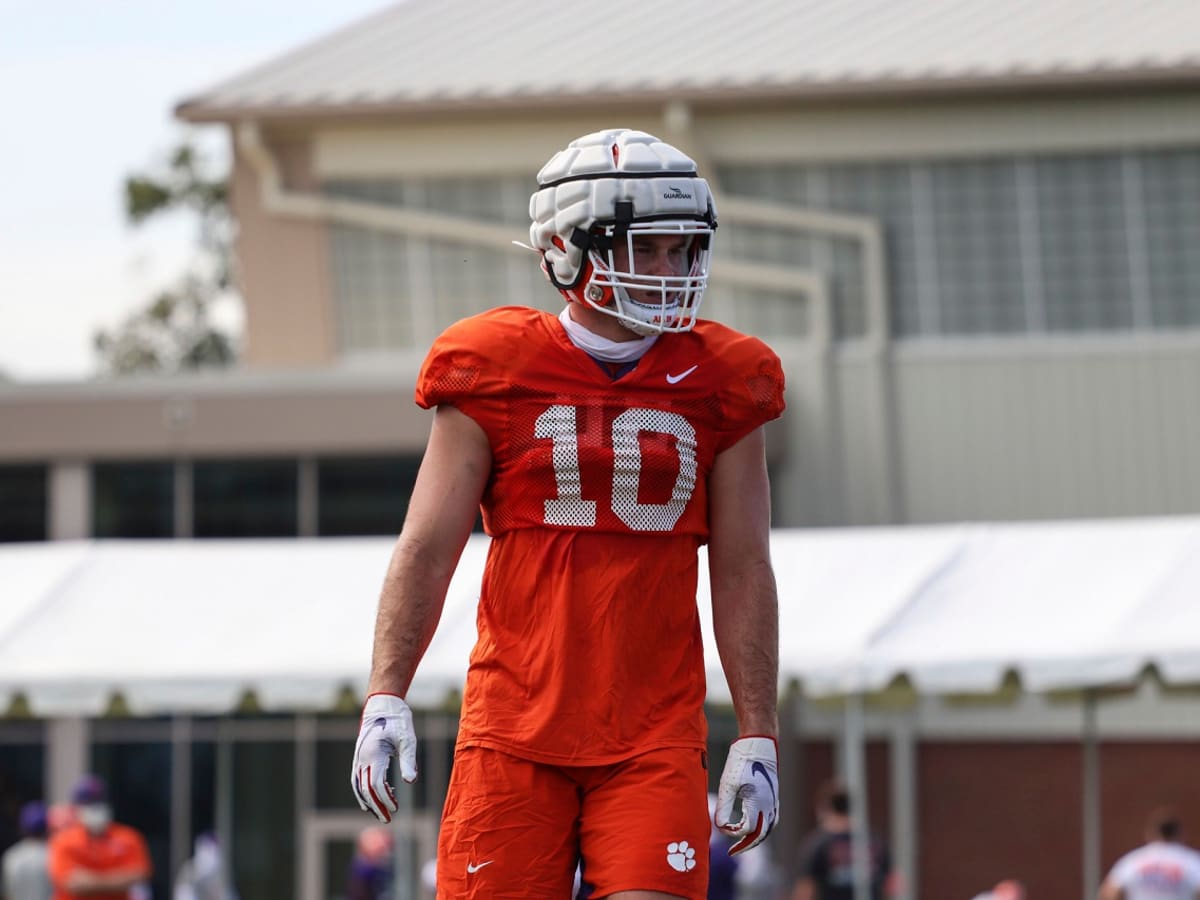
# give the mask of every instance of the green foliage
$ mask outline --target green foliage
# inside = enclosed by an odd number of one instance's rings
[[[209,175],[207,163],[192,144],[186,140],[171,151],[160,171],[130,175],[124,185],[125,214],[130,224],[139,227],[163,214],[183,210],[194,216],[197,222],[197,245],[193,263],[175,284],[163,291],[111,331],[101,330],[93,335],[93,344],[107,373],[118,375],[149,372],[165,373],[228,366],[236,362],[236,340],[212,322],[212,305],[230,290],[232,283],[232,219],[228,205],[227,178]]]
[[[152,372],[175,372],[229,366],[237,360],[233,339],[210,323],[208,310],[212,295],[212,284],[188,275],[177,286],[156,296],[145,308],[130,316],[112,333],[101,331],[94,336],[95,348],[105,361],[110,372],[117,375]]]

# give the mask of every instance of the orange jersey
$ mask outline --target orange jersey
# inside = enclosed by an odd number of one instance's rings
[[[783,378],[779,359],[762,342],[713,322],[699,321],[692,332],[662,336],[631,372],[614,381],[592,358],[572,344],[555,316],[529,308],[505,307],[459,321],[435,341],[419,376],[415,401],[424,408],[450,404],[475,420],[489,436],[493,469],[481,503],[485,528],[492,537],[477,612],[478,641],[472,651],[459,733],[461,744],[487,746],[540,762],[588,765],[617,761],[657,747],[705,745],[703,650],[696,599],[699,548],[708,538],[708,481],[716,455],[783,411]]]
[[[76,900],[85,896],[90,900],[127,900],[128,891],[83,895],[66,891],[66,882],[73,875],[82,870],[94,873],[106,874],[124,870],[139,870],[149,876],[152,867],[144,838],[134,829],[114,822],[100,835],[91,835],[82,824],[73,824],[56,833],[50,841],[48,864],[50,875],[54,888],[53,900]]]

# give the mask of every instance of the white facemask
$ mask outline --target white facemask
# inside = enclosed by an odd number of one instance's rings
[[[107,804],[101,803],[78,806],[77,811],[78,820],[90,833],[97,834],[103,832],[112,821],[112,810]]]

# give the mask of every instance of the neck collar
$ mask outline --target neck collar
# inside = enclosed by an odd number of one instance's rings
[[[651,335],[628,341],[618,342],[595,334],[570,316],[569,305],[564,307],[559,316],[561,322],[568,337],[575,346],[597,359],[613,363],[627,363],[639,360],[657,340],[658,335]]]

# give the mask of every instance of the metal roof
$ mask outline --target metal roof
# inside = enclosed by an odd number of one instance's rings
[[[1200,0],[684,0],[611,0],[595,6],[573,6],[552,0],[406,0],[181,102],[177,113],[196,121],[265,116],[417,111],[448,108],[537,107],[585,97],[744,98],[758,96],[870,95],[1149,81],[1200,81]]]

